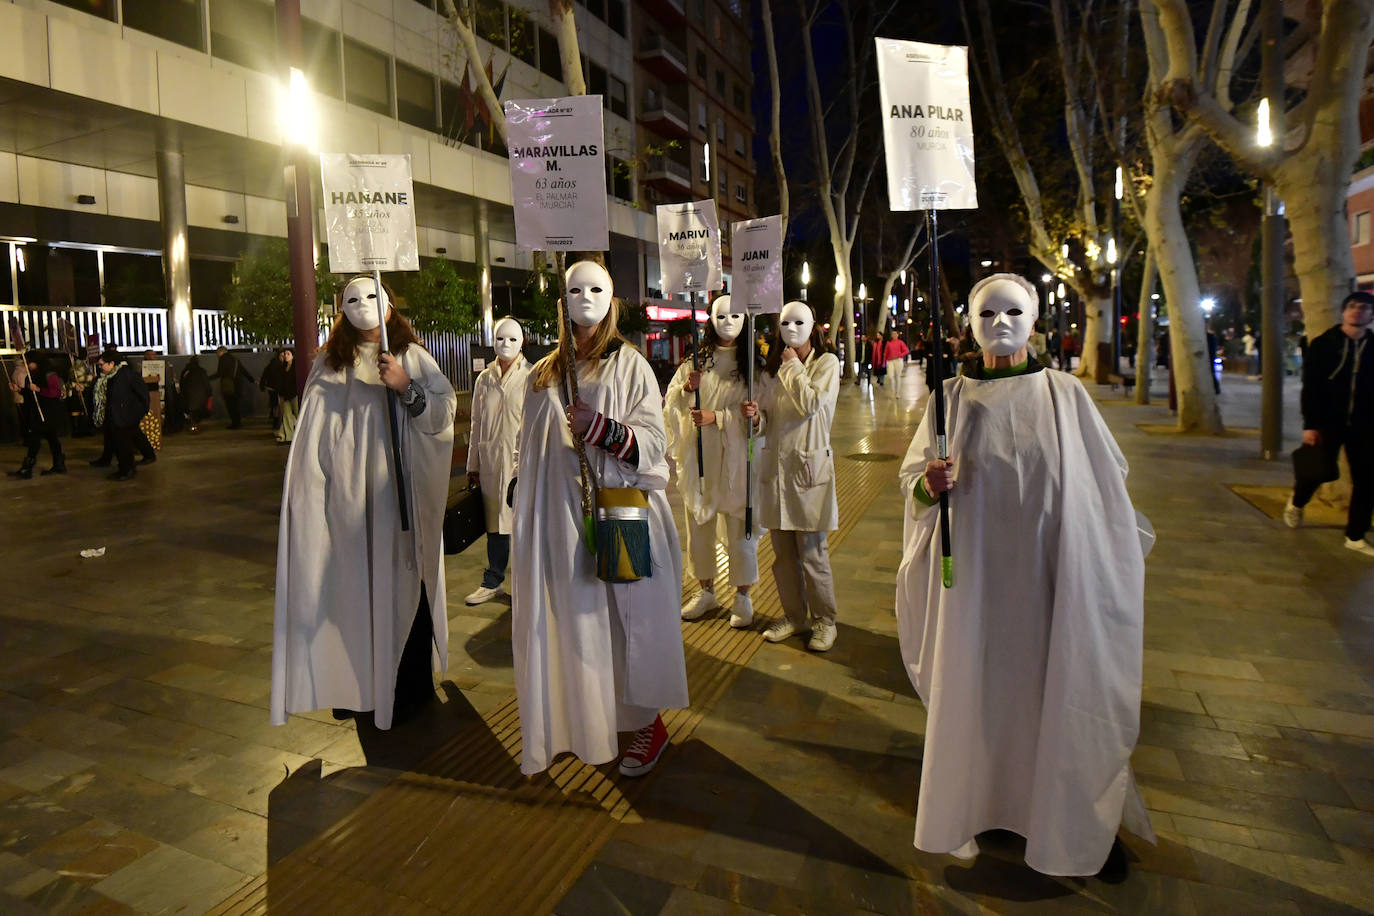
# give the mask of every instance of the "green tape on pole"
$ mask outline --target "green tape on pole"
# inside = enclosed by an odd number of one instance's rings
[[[953,575],[953,557],[941,557],[942,580],[944,588],[952,588],[954,580]]]

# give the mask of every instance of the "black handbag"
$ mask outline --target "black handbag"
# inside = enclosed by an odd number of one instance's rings
[[[486,534],[485,506],[481,489],[477,487],[470,487],[461,493],[456,501],[446,509],[443,526],[444,552],[449,555],[460,553],[470,546]]]
[[[1329,448],[1324,443],[1317,445],[1300,445],[1292,454],[1295,480],[1311,483],[1325,483],[1337,480],[1340,475],[1336,450]]]

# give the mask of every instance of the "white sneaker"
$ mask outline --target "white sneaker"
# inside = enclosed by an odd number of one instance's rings
[[[801,631],[787,618],[783,617],[771,624],[764,633],[764,637],[767,641],[775,643],[782,641]]]
[[[473,606],[483,604],[505,593],[500,586],[493,588],[481,586],[466,596],[464,600],[466,605]]]
[[[1294,505],[1290,497],[1283,510],[1283,520],[1286,525],[1291,528],[1298,528],[1303,521],[1304,509]]]
[[[1369,557],[1374,558],[1374,547],[1363,539],[1354,540],[1346,538],[1344,546],[1348,549]]]
[[[705,589],[698,593],[696,597],[682,606],[681,613],[681,619],[689,621],[696,620],[701,618],[719,606],[713,590]]]
[[[813,625],[807,648],[814,652],[824,652],[830,649],[835,642],[837,630],[834,622],[823,620],[817,620]]]
[[[739,629],[747,627],[752,623],[754,612],[751,599],[747,593],[737,593],[733,604],[729,625],[733,628]]]

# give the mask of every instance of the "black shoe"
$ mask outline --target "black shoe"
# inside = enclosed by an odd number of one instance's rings
[[[89,464],[93,467],[109,467],[111,464],[111,459],[97,458],[89,461]]]
[[[232,423],[228,425],[227,429],[232,430],[240,429],[242,427],[242,423]]]
[[[66,474],[67,470],[64,464],[57,464],[51,468],[40,472],[40,476],[47,476],[61,474]]]
[[[151,464],[156,462],[157,458],[156,454],[150,454],[141,457],[138,461],[138,464],[143,465]]]
[[[31,479],[33,475],[32,471],[33,465],[29,464],[25,464],[15,471],[8,472],[7,476],[26,480]]]
[[[1126,880],[1128,872],[1128,865],[1125,847],[1118,838],[1114,838],[1112,846],[1105,863],[1096,875],[1099,880],[1109,884],[1120,884]]]
[[[341,708],[332,708],[332,715],[335,720],[341,721],[357,717],[358,713],[352,710]]]
[[[132,469],[125,471],[118,471],[112,474],[107,475],[107,479],[117,481],[125,481],[133,479],[136,475],[136,471]]]

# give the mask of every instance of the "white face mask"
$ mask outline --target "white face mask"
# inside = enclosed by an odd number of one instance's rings
[[[351,280],[344,289],[342,296],[342,308],[349,323],[358,330],[366,331],[380,327],[376,285],[372,277],[358,277]],[[382,295],[382,304],[384,308],[389,306],[384,289]]]
[[[1038,314],[1038,302],[1019,283],[1009,279],[997,279],[976,291],[976,296],[970,303],[973,334],[983,351],[995,356],[1011,356],[1026,346]]]
[[[779,326],[781,339],[786,346],[794,348],[800,347],[808,343],[815,323],[814,317],[809,306],[801,302],[793,301],[784,305],[779,317]]]
[[[713,302],[711,317],[717,336],[724,343],[730,343],[738,337],[744,326],[745,314],[733,310],[731,304],[731,296],[727,294],[719,297]]]
[[[613,290],[611,279],[605,268],[593,261],[579,261],[571,266],[565,274],[568,313],[574,323],[583,327],[593,327],[599,324],[609,312]]]
[[[523,342],[523,332],[519,324],[511,318],[504,318],[495,327],[494,346],[495,354],[500,360],[507,361],[512,360],[520,353]]]

